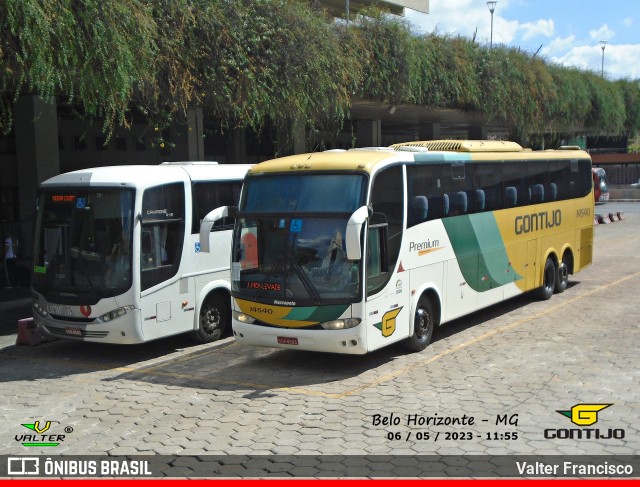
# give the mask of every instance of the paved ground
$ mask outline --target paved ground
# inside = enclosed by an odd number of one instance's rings
[[[15,334],[0,334],[0,455],[110,454],[223,455],[478,455],[631,455],[640,452],[639,424],[640,408],[640,312],[637,299],[640,286],[640,213],[626,213],[625,221],[596,227],[595,265],[572,277],[568,291],[542,303],[526,295],[447,325],[436,332],[433,343],[422,353],[408,355],[399,346],[358,357],[242,347],[229,338],[211,345],[195,345],[185,336],[137,346],[109,346],[58,341],[34,347],[15,346]],[[34,421],[53,422],[47,434],[65,434],[58,447],[24,448],[18,438],[29,431],[23,425]],[[561,411],[582,403],[611,405],[598,413],[598,422],[588,428],[576,426]],[[457,424],[414,424],[438,417]],[[611,439],[584,438],[589,428]],[[582,431],[583,439],[567,438],[571,429]],[[495,422],[506,415],[507,424]]]

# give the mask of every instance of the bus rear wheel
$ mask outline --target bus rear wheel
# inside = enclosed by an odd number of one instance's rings
[[[198,328],[192,332],[192,336],[198,341],[202,343],[208,343],[218,340],[223,337],[224,333],[228,327],[230,314],[229,303],[220,295],[214,295],[206,298],[200,309]]]
[[[543,282],[542,286],[538,290],[538,295],[541,300],[547,300],[551,298],[555,290],[556,286],[557,273],[556,266],[552,258],[547,258],[544,269],[543,276]]]
[[[429,299],[421,299],[418,303],[414,318],[413,333],[406,341],[405,344],[407,349],[413,352],[419,352],[425,349],[431,340],[434,329],[435,319],[432,303]]]
[[[561,293],[565,291],[568,285],[569,275],[569,269],[566,263],[563,261],[558,265],[555,287],[555,293]]]

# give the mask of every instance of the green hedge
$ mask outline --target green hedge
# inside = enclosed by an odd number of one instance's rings
[[[0,130],[6,133],[12,128],[12,104],[21,93],[37,93],[46,98],[57,97],[82,107],[85,117],[104,119],[105,132],[130,121],[132,106],[140,109],[156,127],[164,127],[185,113],[186,106],[200,105],[224,127],[260,128],[268,121],[284,126],[296,120],[318,128],[336,127],[347,117],[353,100],[416,104],[432,108],[453,108],[479,112],[489,120],[506,120],[521,134],[544,131],[561,132],[580,126],[593,133],[634,134],[640,126],[640,89],[636,80],[607,81],[594,73],[558,66],[512,48],[496,47],[491,50],[466,38],[431,34],[416,37],[404,21],[371,11],[368,17],[349,23],[335,21],[303,0],[6,0],[0,4]]]

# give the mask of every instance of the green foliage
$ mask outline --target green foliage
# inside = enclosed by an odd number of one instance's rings
[[[138,83],[150,74],[155,54],[155,26],[147,6],[138,0],[116,0],[108,3],[98,0],[7,0],[0,5],[0,29],[2,44],[0,55],[0,85],[4,115],[0,117],[1,128],[7,132],[8,110],[14,97],[22,93],[35,92],[46,98],[62,96],[72,102],[80,100],[87,115],[93,117],[103,116],[106,130],[117,124],[125,124],[128,107]]]
[[[625,80],[610,82],[590,72],[553,65],[515,49],[496,47],[491,50],[468,39],[436,34],[414,36],[406,22],[373,10],[353,22],[335,21],[309,6],[308,0],[29,0],[5,0],[0,3],[0,131],[11,130],[13,101],[22,94],[33,93],[79,105],[87,118],[102,118],[107,134],[117,125],[127,125],[135,105],[159,131],[185,115],[188,106],[201,106],[225,128],[248,127],[259,131],[268,121],[287,135],[289,126],[302,123],[319,130],[336,129],[348,115],[353,100],[368,100],[392,104],[416,104],[431,108],[452,108],[479,113],[489,121],[507,122],[515,128],[516,133],[559,132],[581,127],[594,133],[633,134],[640,128],[640,87],[636,81]],[[290,143],[283,134],[278,142],[283,147]]]

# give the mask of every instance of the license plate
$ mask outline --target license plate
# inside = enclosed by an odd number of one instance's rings
[[[78,328],[65,328],[65,332],[67,335],[76,336],[82,336],[82,330]]]
[[[277,341],[279,344],[292,345],[298,345],[298,338],[292,337],[277,337]]]

